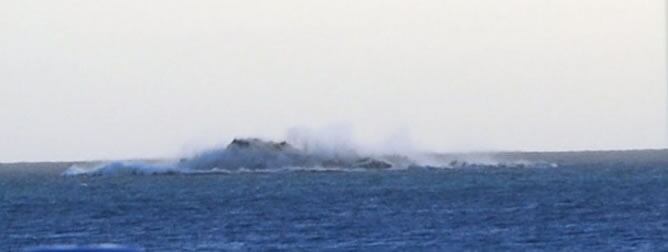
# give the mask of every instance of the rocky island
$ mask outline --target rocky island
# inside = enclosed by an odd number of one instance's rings
[[[188,159],[182,159],[178,165],[191,169],[198,170],[207,170],[215,168],[222,169],[263,169],[293,167],[339,167],[354,168],[377,169],[388,169],[394,167],[392,163],[380,157],[363,156],[353,152],[326,152],[310,151],[297,148],[285,141],[281,142],[267,141],[255,138],[250,138],[246,139],[235,139],[225,148],[205,152]]]

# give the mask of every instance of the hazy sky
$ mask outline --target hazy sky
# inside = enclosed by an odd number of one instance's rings
[[[642,148],[663,147],[665,140],[665,37],[663,1],[657,0],[364,0],[170,1],[104,0],[59,1],[5,0],[0,1],[0,161],[151,157],[173,156],[190,149],[224,142],[236,136],[257,136],[281,139],[290,127],[349,127],[358,141],[380,143],[386,138],[411,139],[417,147],[437,151],[470,150],[544,150]]]

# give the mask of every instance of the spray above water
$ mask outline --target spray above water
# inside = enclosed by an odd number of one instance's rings
[[[408,158],[399,163],[400,157],[375,157],[362,155],[351,148],[337,148],[304,144],[299,148],[287,142],[281,142],[265,141],[260,139],[250,138],[248,139],[236,139],[224,148],[219,148],[205,151],[188,158],[183,158],[174,162],[157,163],[141,162],[113,162],[90,168],[74,166],[65,171],[65,175],[95,174],[149,174],[172,173],[198,173],[215,172],[222,173],[250,171],[266,171],[292,169],[296,168],[322,170],[341,169],[386,169],[406,167],[410,164]]]
[[[457,168],[477,166],[495,166],[501,164],[489,158],[485,158],[478,161],[470,155],[460,160],[456,157],[436,155],[418,154],[414,152],[400,153],[363,150],[355,145],[344,135],[331,135],[327,138],[319,137],[323,135],[303,130],[290,130],[288,134],[288,141],[279,142],[262,140],[257,138],[235,139],[225,147],[212,149],[204,151],[187,158],[182,158],[176,161],[154,162],[143,162],[139,161],[125,162],[120,161],[101,164],[93,167],[73,166],[65,171],[63,175],[112,175],[135,174],[197,174],[220,173],[265,172],[296,171],[355,171],[378,170],[392,170],[416,168]],[[524,166],[529,164],[523,162],[503,162],[503,166]]]

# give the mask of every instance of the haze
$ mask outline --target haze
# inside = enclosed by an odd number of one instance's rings
[[[664,1],[592,0],[429,0],[407,1],[392,0],[332,1],[307,0],[253,1],[155,1],[103,0],[61,1],[1,0],[0,6],[0,161],[71,160],[175,156],[193,148],[223,143],[238,135],[282,139],[291,127],[320,128],[343,124],[359,142],[410,142],[421,149],[433,151],[491,150],[559,150],[655,148],[664,147],[666,82]]]

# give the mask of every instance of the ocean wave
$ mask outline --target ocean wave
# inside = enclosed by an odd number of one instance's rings
[[[379,171],[376,169],[341,167],[281,167],[257,169],[252,169],[243,167],[235,169],[215,168],[207,170],[197,170],[167,165],[156,165],[134,162],[125,163],[121,162],[113,162],[111,163],[88,167],[76,165],[69,168],[62,174],[65,176],[118,176],[167,175],[222,175],[245,174],[263,174],[293,172],[308,172],[321,173],[344,172],[360,172]],[[447,165],[440,166],[428,165],[416,165],[386,169],[383,171],[399,171],[413,169],[420,169],[443,170],[462,169],[485,168],[491,169],[496,168],[554,168],[559,167],[555,164],[537,164],[517,163],[485,164],[467,163],[467,164],[455,166]]]
[[[208,170],[197,170],[172,166],[156,166],[133,162],[129,163],[117,162],[89,167],[84,167],[80,165],[73,166],[67,169],[63,174],[65,176],[113,176],[136,175],[208,175],[223,174],[270,173],[293,172],[360,172],[369,171],[369,169],[359,168],[333,167],[283,167],[256,169],[252,169],[243,167],[235,169],[215,168]]]
[[[150,175],[159,174],[180,173],[184,173],[189,171],[174,165],[168,164],[154,164],[139,162],[126,162],[117,161],[88,167],[83,165],[73,165],[62,174],[66,176],[91,175]]]
[[[135,252],[144,251],[144,249],[128,246],[119,245],[115,244],[99,244],[97,245],[82,246],[76,245],[61,245],[41,246],[27,249],[26,251],[31,252],[78,252],[76,251],[83,252]]]
[[[497,162],[490,158],[478,158],[448,159],[425,155],[410,157],[406,155],[362,155],[348,149],[344,152],[329,151],[321,152],[300,148],[296,148],[286,142],[274,142],[255,139],[236,139],[226,147],[203,152],[191,157],[172,162],[162,162],[116,161],[93,166],[75,165],[66,170],[62,175],[69,176],[92,175],[143,175],[176,174],[196,175],[207,174],[271,173],[282,172],[352,172],[382,170],[428,169],[440,169],[494,167],[517,167],[542,166],[547,167],[552,165],[532,163],[527,161],[513,161]]]

